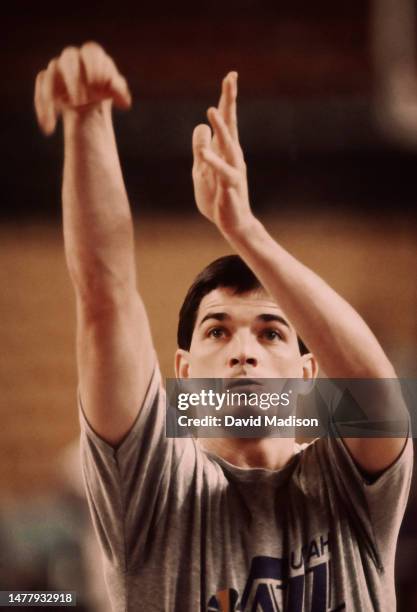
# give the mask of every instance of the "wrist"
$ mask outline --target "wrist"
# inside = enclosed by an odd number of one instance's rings
[[[230,244],[235,245],[249,240],[253,237],[259,234],[262,230],[263,226],[259,220],[250,212],[246,217],[227,227],[219,227],[219,229],[225,238]]]
[[[97,102],[91,103],[76,107],[66,107],[62,112],[65,135],[70,135],[75,132],[89,127],[90,126],[100,126],[98,125],[108,126],[111,121],[111,100],[105,100]]]

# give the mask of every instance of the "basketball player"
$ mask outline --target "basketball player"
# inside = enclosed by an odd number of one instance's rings
[[[37,76],[35,102],[39,125],[49,135],[62,115],[64,131],[63,217],[66,258],[76,297],[80,416],[84,477],[93,520],[102,549],[106,580],[114,611],[229,611],[234,610],[307,612],[395,610],[394,560],[397,537],[409,490],[412,460],[411,439],[403,436],[380,438],[323,437],[300,447],[293,438],[242,438],[178,439],[165,437],[165,398],[146,313],[136,285],[132,221],[112,126],[112,105],[126,109],[132,105],[128,85],[109,56],[94,42],[78,48],[68,47]],[[315,378],[319,366],[332,378],[395,379],[395,371],[372,332],[358,314],[318,276],[274,241],[251,210],[243,154],[239,144],[236,117],[237,74],[231,71],[223,81],[219,105],[208,110],[209,125],[196,126],[193,136],[195,198],[199,211],[216,227],[237,255],[211,263],[193,283],[181,312],[175,365],[178,378]]]

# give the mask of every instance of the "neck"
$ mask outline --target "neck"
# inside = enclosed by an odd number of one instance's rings
[[[276,470],[285,466],[293,455],[295,442],[294,438],[201,438],[197,441],[204,449],[219,456],[237,467],[248,468],[260,467],[272,470]]]

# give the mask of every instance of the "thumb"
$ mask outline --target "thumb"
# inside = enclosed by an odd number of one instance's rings
[[[200,124],[196,126],[193,132],[192,143],[194,158],[195,161],[203,161],[202,154],[202,149],[206,148],[210,146],[211,138],[211,131],[210,127],[206,124]]]

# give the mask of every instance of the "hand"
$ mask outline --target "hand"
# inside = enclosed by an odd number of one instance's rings
[[[209,121],[214,133],[213,138],[209,126],[205,124],[198,125],[194,130],[193,137],[193,151],[194,161],[192,173],[196,203],[201,213],[211,221],[226,235],[246,229],[253,219],[249,201],[245,161],[238,137],[236,110],[237,86],[237,72],[230,72],[223,80],[221,93],[218,108],[209,108],[207,113]]]
[[[54,132],[59,115],[70,109],[81,109],[108,100],[121,108],[129,108],[131,104],[131,97],[126,80],[118,71],[111,57],[107,55],[101,46],[93,42],[88,42],[80,48],[72,47],[65,48],[59,57],[52,59],[49,63],[47,69],[38,73],[35,86],[35,97],[34,101],[38,122],[44,133],[48,135]]]

